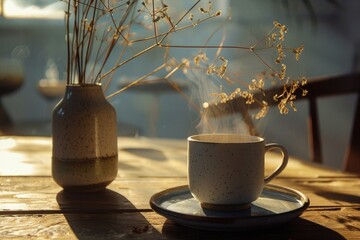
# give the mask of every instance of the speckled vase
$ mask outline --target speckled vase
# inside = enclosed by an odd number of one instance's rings
[[[70,85],[66,86],[65,96],[56,106],[53,111],[52,128],[52,174],[54,181],[65,190],[72,191],[97,191],[103,189],[114,180],[117,174],[118,168],[117,133],[116,115],[115,110],[111,104],[105,98],[101,85],[91,84],[83,85]]]

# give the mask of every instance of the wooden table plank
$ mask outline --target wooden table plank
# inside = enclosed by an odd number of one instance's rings
[[[81,211],[85,210],[90,211],[113,210],[136,209],[150,209],[148,201],[153,194],[168,188],[187,184],[187,178],[128,178],[130,179],[117,178],[108,188],[105,192],[101,194],[95,193],[65,194],[53,181],[50,177],[0,177],[0,212],[33,211],[57,211],[61,210],[66,211]],[[321,179],[317,181],[313,179],[304,179],[298,180],[283,178],[278,178],[272,183],[292,188],[302,192],[309,197],[311,202],[310,207],[342,207],[347,206],[360,207],[360,179],[355,178],[339,179]]]
[[[179,176],[186,177],[187,173],[186,166],[186,140],[135,138],[129,138],[121,137],[118,139],[119,155],[119,171],[118,176],[123,178],[140,176],[147,177],[167,176],[172,177]],[[0,176],[51,176],[51,138],[45,137],[24,137],[12,136],[10,137],[0,137]],[[290,178],[344,177],[353,177],[357,175],[333,170],[322,166],[304,162],[291,156],[288,166],[280,176]],[[279,164],[279,155],[275,153],[267,153],[267,172],[269,172]]]
[[[339,210],[323,210],[320,215],[317,211],[308,211],[303,214],[302,217],[294,220],[285,225],[266,230],[245,232],[226,233],[222,232],[209,232],[192,229],[177,225],[173,222],[153,212],[109,213],[77,214],[76,213],[54,214],[49,215],[43,214],[0,215],[0,238],[21,238],[25,236],[30,239],[46,238],[71,239],[112,239],[117,238],[134,239],[293,239],[305,239],[309,240],[314,239],[359,239],[360,223],[360,211],[357,209],[341,209]]]
[[[26,239],[52,238],[57,239],[145,239],[162,239],[161,234],[153,228],[150,222],[140,213],[101,213],[97,214],[33,214],[0,216],[0,239],[12,238],[17,239],[26,237]]]

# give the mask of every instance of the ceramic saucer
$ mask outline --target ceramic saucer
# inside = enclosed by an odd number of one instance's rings
[[[246,210],[236,211],[214,211],[202,208],[199,201],[192,196],[187,185],[173,188],[154,194],[150,200],[150,204],[153,210],[159,214],[181,225],[204,230],[225,231],[244,231],[261,228],[269,228],[284,223],[301,215],[304,210],[309,206],[309,199],[299,191],[276,185],[269,184],[264,187],[261,195],[256,201],[252,203],[250,208]]]

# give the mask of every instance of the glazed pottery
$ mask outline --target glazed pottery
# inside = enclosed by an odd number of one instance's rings
[[[117,174],[118,167],[117,133],[116,114],[114,108],[105,98],[101,85],[93,84],[84,84],[82,85],[67,85],[64,98],[57,104],[53,111],[52,128],[52,174],[54,181],[65,190],[72,191],[95,191],[103,189],[114,180]]]
[[[254,136],[244,136],[236,134],[204,134],[188,137],[188,177],[190,190],[194,197],[199,200],[204,208],[221,209],[241,209],[250,207],[250,204],[258,198],[263,189],[264,185],[271,181],[275,177],[287,166],[288,156],[286,149],[282,146],[274,143],[270,144],[265,144],[263,138]],[[271,149],[278,149],[283,153],[282,161],[278,168],[273,173],[266,177],[264,175],[264,158],[265,152]]]

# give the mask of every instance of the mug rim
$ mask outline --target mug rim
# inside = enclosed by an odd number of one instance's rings
[[[213,143],[220,144],[236,144],[255,143],[259,143],[264,142],[264,138],[258,136],[242,134],[220,133],[216,133],[212,134],[198,134],[190,136],[186,139],[190,142],[205,143],[210,143],[215,144]],[[239,140],[239,141],[225,141],[221,142],[209,139],[212,136],[219,136],[236,137],[233,139],[239,139]],[[201,138],[205,138],[206,139],[201,139]],[[242,139],[242,141],[241,142],[240,139]]]

